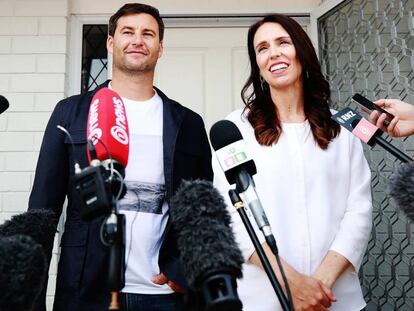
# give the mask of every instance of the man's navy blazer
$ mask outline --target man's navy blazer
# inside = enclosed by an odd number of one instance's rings
[[[67,98],[59,102],[55,108],[47,125],[40,151],[33,187],[29,201],[29,209],[49,208],[60,215],[67,196],[67,208],[64,232],[61,241],[61,252],[58,269],[54,306],[54,310],[61,311],[92,310],[96,311],[108,309],[110,298],[106,283],[106,274],[108,267],[108,249],[100,241],[99,234],[102,218],[87,222],[80,220],[80,205],[71,180],[74,173],[74,163],[78,162],[82,168],[88,166],[86,147],[86,129],[89,106],[94,93],[100,88],[108,85],[108,81],[92,92]],[[211,152],[203,122],[200,116],[169,98],[158,89],[156,89],[163,101],[163,137],[164,171],[168,202],[183,180],[198,179],[212,180],[213,176],[211,165]],[[160,252],[159,261],[160,270],[172,281],[182,286],[186,286],[178,256],[174,231],[170,223],[168,223]],[[38,299],[34,310],[46,310],[45,305],[46,280],[42,293]],[[63,132],[58,129],[57,124],[65,127],[73,137],[74,146]]]

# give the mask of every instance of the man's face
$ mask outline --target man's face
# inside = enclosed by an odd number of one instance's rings
[[[109,36],[107,40],[107,49],[113,56],[113,66],[121,71],[132,72],[154,72],[158,58],[162,56],[163,46],[159,38],[159,27],[157,22],[151,15],[144,13],[139,14],[131,14],[123,16],[118,20],[115,32],[113,36]]]

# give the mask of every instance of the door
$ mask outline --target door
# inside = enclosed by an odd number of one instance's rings
[[[230,112],[235,109],[243,106],[240,95],[240,91],[248,76],[248,61],[246,44],[247,32],[247,27],[239,28],[174,28],[166,29],[164,44],[164,53],[157,66],[155,81],[155,85],[160,87],[170,97],[203,116],[207,128],[217,121],[223,118]]]

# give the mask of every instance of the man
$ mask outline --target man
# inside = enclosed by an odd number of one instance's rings
[[[175,236],[169,221],[168,202],[183,179],[203,179],[212,180],[211,154],[203,122],[200,116],[170,99],[159,90],[153,87],[154,70],[158,59],[162,56],[164,25],[157,9],[147,5],[134,3],[124,5],[110,18],[107,45],[108,50],[113,56],[113,79],[92,92],[71,97],[58,103],[48,123],[40,152],[33,188],[29,202],[29,209],[46,208],[53,209],[60,216],[66,195],[68,199],[67,215],[61,248],[54,305],[54,310],[107,310],[110,298],[106,283],[106,273],[108,266],[108,249],[100,241],[99,235],[102,218],[96,219],[88,223],[80,219],[80,203],[74,192],[72,180],[75,158],[83,168],[88,165],[86,150],[86,127],[89,105],[94,94],[99,88],[107,86],[117,92],[123,99],[127,113],[130,135],[130,150],[125,179],[128,191],[120,203],[121,212],[126,215],[126,280],[121,299],[123,310],[183,310],[183,297],[172,290],[186,285],[178,258]],[[70,133],[74,142],[73,147],[63,133],[56,129],[56,125],[63,125]],[[37,304],[36,310],[45,310],[44,300],[45,289]]]

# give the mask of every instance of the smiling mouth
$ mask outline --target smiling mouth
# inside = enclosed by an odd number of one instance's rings
[[[288,68],[289,65],[285,63],[277,63],[279,64],[275,64],[270,67],[269,71],[273,73],[282,71]]]
[[[128,51],[125,53],[130,54],[134,54],[147,55],[147,53],[143,51]]]

